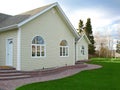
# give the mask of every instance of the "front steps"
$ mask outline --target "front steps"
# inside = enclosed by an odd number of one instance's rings
[[[0,80],[6,80],[17,79],[28,78],[32,77],[32,75],[28,73],[20,71],[17,71],[14,67],[8,66],[0,66]]]
[[[14,75],[15,76],[8,76],[0,77],[0,80],[10,80],[17,79],[30,78],[30,75],[22,75],[18,76]]]
[[[76,66],[78,64],[83,64],[90,61],[91,60],[79,60],[75,62]]]
[[[0,80],[8,80],[15,79],[28,78],[32,77],[30,74],[19,71],[13,70],[0,70]]]

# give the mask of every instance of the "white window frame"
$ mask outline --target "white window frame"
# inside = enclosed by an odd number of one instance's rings
[[[69,57],[69,46],[60,46],[60,50],[62,47],[62,56],[61,53],[61,49],[60,51],[59,55],[60,53],[60,57]],[[63,49],[65,48],[65,53],[63,53]]]
[[[85,46],[82,45],[81,48],[81,54],[84,55],[85,55]],[[83,48],[84,46],[84,50]]]
[[[32,44],[31,47],[31,52],[32,52],[32,46],[35,46],[35,56],[32,56],[32,58],[42,58],[46,57],[46,45],[42,44]],[[37,56],[37,46],[40,46],[40,56]],[[44,56],[41,55],[42,51],[41,49],[43,45],[44,47]],[[32,53],[31,53],[31,54],[32,54]]]
[[[31,57],[34,58],[45,58],[46,56],[46,47],[45,43],[43,44],[31,44]],[[40,56],[37,56],[37,46],[40,46],[40,51],[39,49],[40,53]],[[35,46],[35,56],[32,55],[33,50],[32,46]],[[41,55],[42,51],[42,49],[41,49],[44,45],[44,56]],[[34,38],[40,35],[35,35],[37,36],[33,37],[32,42]],[[44,40],[41,36],[40,37]]]

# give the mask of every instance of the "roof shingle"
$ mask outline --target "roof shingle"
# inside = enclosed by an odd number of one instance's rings
[[[11,17],[11,15],[7,15],[7,14],[0,13],[0,22],[1,22],[8,18],[9,17]]]
[[[13,25],[18,24],[31,17],[40,12],[44,10],[54,4],[49,4],[51,5],[47,5],[36,9],[25,12],[14,16],[4,14],[0,13],[0,28],[1,28]]]

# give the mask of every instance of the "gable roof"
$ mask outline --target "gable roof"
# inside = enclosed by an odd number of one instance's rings
[[[85,35],[87,34],[84,34],[80,37],[79,42],[84,38],[85,38],[88,44],[92,44],[91,43],[87,36]]]
[[[66,24],[70,30],[76,38],[79,38],[79,36],[76,31],[75,29],[65,14],[57,2],[56,3],[50,4],[36,9],[26,12],[23,13],[18,15],[12,16],[7,15],[9,16],[3,20],[1,18],[2,22],[0,22],[0,32],[5,31],[16,28],[18,28],[32,20],[37,17],[44,13],[53,8],[57,8],[56,9]]]

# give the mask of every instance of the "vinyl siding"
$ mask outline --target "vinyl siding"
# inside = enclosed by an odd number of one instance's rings
[[[73,35],[68,28],[59,15],[55,9],[52,9],[33,20],[21,27],[21,64],[22,70],[32,70],[45,68],[56,67],[65,66],[66,64],[69,65],[74,65],[75,61],[75,48],[74,41],[75,39]],[[42,58],[32,58],[31,53],[31,47],[32,39],[36,36],[40,36],[44,39],[46,47],[46,57]],[[69,57],[60,57],[60,50],[59,45],[62,40],[67,40],[69,47]]]
[[[6,45],[7,39],[11,39],[12,37],[13,41],[13,67],[16,67],[17,53],[17,42],[16,44],[17,40],[17,30],[12,30],[8,31],[2,32],[0,34],[0,48],[1,46],[0,51],[0,65],[3,65],[1,66],[6,65]]]
[[[88,44],[85,38],[82,38],[82,40],[78,41],[77,46],[77,61],[82,60],[87,60],[88,58]],[[81,52],[81,47],[84,46],[85,48],[85,53],[84,56]]]

